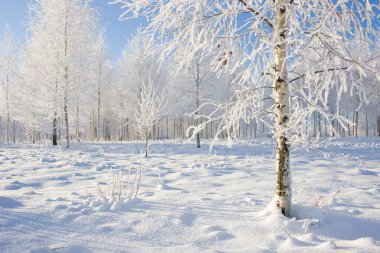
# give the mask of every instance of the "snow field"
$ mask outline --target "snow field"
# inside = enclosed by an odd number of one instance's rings
[[[207,144],[198,150],[193,145],[174,141],[156,142],[151,146],[150,157],[142,159],[142,178],[138,196],[130,201],[104,202],[98,197],[96,182],[104,192],[108,191],[113,174],[122,171],[125,179],[129,167],[138,167],[142,143],[77,143],[69,150],[42,145],[3,145],[0,149],[0,252],[237,252],[380,252],[380,139],[346,139],[326,140],[320,145],[307,151],[297,146],[291,154],[293,189],[293,219],[283,218],[273,205],[275,179],[274,162],[274,143],[268,139],[242,141],[230,148],[217,144],[209,156]]]

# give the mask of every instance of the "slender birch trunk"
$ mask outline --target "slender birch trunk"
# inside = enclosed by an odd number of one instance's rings
[[[33,144],[36,142],[35,137],[35,108],[33,104],[32,113],[32,123],[31,136],[31,140]]]
[[[10,141],[10,111],[9,94],[9,65],[8,68],[6,78],[6,101],[7,115],[6,132],[6,137],[8,144]]]
[[[53,146],[56,146],[57,144],[57,114],[58,113],[54,112],[53,119],[53,131],[52,135],[53,134],[52,138]]]
[[[68,60],[67,62],[68,54],[68,30],[67,32],[68,26],[68,13],[65,17],[64,38],[64,78],[65,82],[64,95],[64,103],[63,107],[64,113],[65,128],[66,140],[66,147],[69,148],[70,146],[69,124],[68,113],[68,95],[69,83],[69,79]]]
[[[147,130],[145,137],[145,157],[148,157],[148,147],[149,137],[149,133]]]
[[[356,107],[355,105],[354,118],[354,124],[355,122],[354,129],[354,136],[357,137],[358,137],[359,118],[359,96],[357,95],[355,99],[355,103]]]
[[[200,86],[199,79],[199,64],[196,65],[197,69],[196,87],[196,109],[195,113],[196,119],[196,124],[197,126],[199,122],[198,121],[199,111],[198,111],[200,104],[199,93],[199,84]],[[200,148],[200,135],[199,131],[196,135],[196,140],[197,148]]]
[[[70,146],[70,142],[69,127],[68,110],[68,102],[67,93],[67,89],[65,90],[64,101],[64,113],[65,129],[66,147],[69,148]]]
[[[53,120],[52,125],[53,129],[52,138],[53,146],[56,146],[57,144],[57,105],[58,87],[58,81],[57,81],[55,86],[54,97],[54,105]]]
[[[100,58],[99,64],[98,81],[97,98],[97,125],[96,140],[99,141],[100,137],[100,117],[101,99],[101,87],[102,69],[102,59]],[[100,55],[103,50],[101,47]],[[101,58],[101,55],[100,56]]]
[[[79,131],[80,126],[80,122],[79,107],[79,103],[77,100],[76,111],[76,142],[80,142],[80,129]]]
[[[13,143],[16,143],[16,121],[17,120],[13,119]]]
[[[291,188],[289,164],[289,154],[290,146],[286,134],[286,130],[289,117],[289,92],[287,84],[286,54],[287,45],[286,41],[287,37],[287,28],[286,21],[287,9],[281,4],[286,0],[275,0],[276,10],[276,17],[274,29],[275,35],[278,42],[274,50],[274,58],[275,80],[274,87],[276,122],[276,140],[277,144],[276,149],[276,204],[277,206],[285,216],[289,217],[291,212]]]
[[[129,124],[129,120],[127,117],[126,122],[126,140],[130,140],[131,136],[130,135]]]
[[[347,123],[348,135],[349,136],[351,136],[350,129],[350,123]],[[349,113],[347,108],[346,110],[346,117],[348,120],[349,117]]]
[[[176,139],[176,120],[174,117],[173,124],[173,139]]]
[[[367,110],[365,116],[366,130],[366,137],[369,137],[369,130],[368,119],[368,115]]]
[[[194,77],[195,87],[195,125],[198,126],[199,124],[199,117],[198,119],[199,114],[200,98],[200,87],[201,83],[200,68],[200,64],[197,58],[197,60],[195,63],[195,73]],[[200,148],[200,135],[199,131],[196,135],[196,144],[197,148]]]

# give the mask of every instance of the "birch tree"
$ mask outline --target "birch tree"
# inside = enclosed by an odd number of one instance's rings
[[[162,72],[158,73],[159,65],[155,58],[157,50],[151,40],[139,31],[129,40],[127,45],[123,51],[119,61],[118,70],[121,82],[120,87],[123,94],[122,102],[125,106],[124,113],[128,121],[133,121],[138,103],[138,100],[141,94],[142,85],[152,82],[157,86],[163,87],[162,76]],[[130,126],[136,126],[133,122]]]
[[[359,101],[365,101],[365,93],[360,84],[360,80],[369,72],[374,73],[378,71],[371,63],[371,49],[377,29],[374,24],[376,6],[367,1],[341,1],[319,0],[314,1],[284,0],[267,1],[263,0],[180,0],[172,1],[150,0],[114,0],[113,3],[120,3],[124,9],[121,19],[133,18],[139,16],[145,16],[150,21],[145,32],[158,40],[165,49],[163,54],[168,55],[179,48],[186,54],[184,66],[200,52],[205,55],[217,48],[220,52],[215,58],[215,71],[236,72],[235,82],[241,87],[229,102],[215,106],[216,110],[209,115],[209,121],[218,120],[224,124],[218,130],[235,129],[240,119],[258,119],[270,126],[276,139],[276,205],[286,217],[291,215],[291,181],[289,164],[291,143],[300,142],[300,138],[305,136],[301,123],[314,112],[319,112],[326,118],[329,129],[335,132],[332,123],[333,119],[344,128],[349,121],[337,113],[330,113],[327,107],[330,90],[337,90],[337,109],[341,95],[354,89],[358,91]],[[360,56],[351,54],[355,41],[360,41],[361,47],[370,53]],[[230,62],[230,58],[237,53],[241,53],[239,60]],[[270,117],[261,117],[269,113]]]
[[[11,101],[12,87],[15,82],[16,75],[17,59],[18,42],[13,33],[8,26],[6,26],[3,37],[2,41],[0,43],[0,78],[1,86],[3,97],[5,103],[6,125],[6,142],[11,142]]]
[[[120,58],[118,64],[118,69],[122,90],[124,90],[124,103],[130,105],[137,104],[137,99],[141,91],[141,84],[144,82],[148,83],[148,73],[147,71],[152,69],[152,58],[148,56],[147,52],[153,49],[153,45],[148,41],[146,37],[137,32],[128,42],[127,46],[123,50]],[[125,114],[130,117],[132,117],[136,109],[129,106],[126,109]]]
[[[78,85],[79,76],[87,72],[89,65],[86,61],[89,57],[97,22],[97,14],[89,5],[89,0],[65,0],[61,1],[45,0],[38,0],[30,5],[30,16],[28,25],[31,32],[30,45],[30,53],[35,55],[29,59],[31,61],[29,68],[32,72],[37,70],[40,76],[37,76],[47,88],[52,104],[50,113],[53,123],[53,145],[57,144],[56,139],[56,135],[58,104],[62,106],[65,129],[66,146],[69,147],[70,143],[70,133],[69,112],[70,96]],[[40,84],[36,81],[35,86]]]
[[[153,128],[163,115],[164,100],[163,95],[159,90],[159,87],[154,85],[153,81],[150,78],[147,84],[144,80],[141,87],[141,92],[138,99],[137,109],[135,115],[135,129],[140,138],[145,141],[145,156],[148,157],[148,148],[150,135],[152,132]]]
[[[195,105],[194,110],[195,120],[195,124],[198,125],[200,124],[199,119],[199,113],[200,113],[198,109],[200,107],[201,99],[201,91],[204,87],[205,83],[210,76],[210,66],[206,61],[206,63],[201,61],[200,56],[199,56],[194,59],[191,68],[187,69],[192,78],[194,83],[194,89]],[[198,131],[196,134],[196,144],[197,148],[201,148],[200,134]]]
[[[105,90],[107,86],[107,80],[110,76],[110,69],[107,57],[107,48],[105,39],[103,30],[98,36],[95,44],[94,53],[94,59],[96,71],[95,70],[96,75],[95,80],[96,78],[96,96],[95,94],[97,117],[96,135],[96,139],[98,142],[100,138],[101,120],[101,112],[103,99]]]

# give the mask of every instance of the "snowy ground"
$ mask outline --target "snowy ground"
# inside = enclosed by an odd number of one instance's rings
[[[294,214],[298,219],[287,219],[278,214],[271,204],[274,193],[274,143],[270,140],[262,139],[235,144],[232,149],[217,145],[209,156],[207,146],[197,151],[193,145],[176,142],[155,142],[151,148],[152,156],[143,160],[143,175],[138,198],[115,210],[103,209],[89,203],[97,196],[96,181],[105,192],[110,176],[110,171],[127,170],[129,164],[133,166],[139,162],[139,143],[88,143],[74,144],[70,151],[43,145],[4,145],[0,147],[0,252],[211,252],[380,252],[380,139],[338,139],[311,150],[296,149],[292,152],[291,163],[293,175]]]

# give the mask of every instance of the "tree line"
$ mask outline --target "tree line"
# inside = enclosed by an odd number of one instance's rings
[[[164,60],[159,60],[163,52],[151,38],[139,31],[128,41],[116,64],[111,63],[104,30],[99,23],[99,12],[86,0],[67,0],[58,2],[47,0],[38,0],[31,4],[27,25],[28,35],[24,46],[19,43],[9,27],[4,28],[1,44],[1,76],[0,141],[5,142],[33,142],[50,141],[54,145],[61,142],[68,146],[72,141],[123,141],[144,139],[139,131],[138,118],[138,106],[144,84],[150,82],[163,99],[162,103],[166,105],[162,110],[161,115],[152,125],[148,135],[150,139],[185,139],[190,135],[189,128],[207,123],[195,137],[200,146],[200,139],[213,139],[217,133],[219,138],[224,139],[228,137],[230,129],[218,130],[222,120],[209,121],[208,114],[214,110],[211,105],[198,108],[209,101],[216,101],[220,104],[230,100],[240,87],[237,83],[239,70],[246,66],[241,66],[230,72],[218,73],[214,68],[223,68],[227,61],[230,66],[239,52],[234,48],[220,55],[220,45],[208,56],[196,53],[191,61],[184,63],[184,52],[167,55]],[[300,123],[300,128],[311,137],[324,136],[364,136],[369,137],[380,136],[380,90],[378,80],[372,75],[360,80],[366,90],[366,97],[363,103],[362,93],[354,88],[341,94],[332,86],[326,104],[328,112],[344,117],[346,121],[342,122],[340,118],[332,118],[316,110],[308,113]],[[266,121],[272,116],[268,114],[256,118],[240,118],[234,137],[241,138],[271,137],[273,134]],[[340,103],[336,107],[338,96]],[[140,115],[140,120],[147,115]]]

